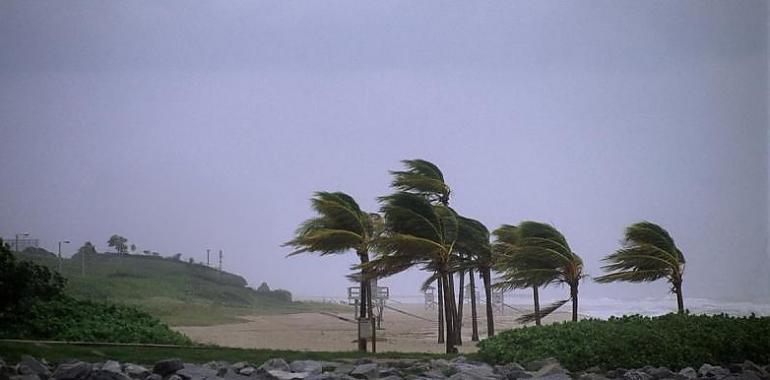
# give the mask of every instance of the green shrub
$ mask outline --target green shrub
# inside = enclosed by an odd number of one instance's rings
[[[507,331],[479,343],[479,356],[486,361],[498,363],[513,362],[523,363],[548,357],[558,358],[561,364],[574,371],[596,366],[606,369],[623,368],[638,368],[647,365],[668,367],[672,369],[679,369],[689,366],[697,368],[704,363],[717,364],[727,364],[749,360],[759,363],[770,363],[770,317],[733,317],[725,315],[704,315],[671,314],[657,317],[629,316],[614,318],[605,321],[592,319],[537,327],[528,327]]]
[[[52,300],[31,303],[28,313],[0,321],[0,338],[104,342],[174,344],[186,345],[191,343],[189,338],[171,329],[156,318],[131,307],[118,305],[76,300],[70,297],[63,296]]]

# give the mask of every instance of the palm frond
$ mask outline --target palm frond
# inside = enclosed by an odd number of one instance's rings
[[[401,161],[407,169],[403,171],[390,171],[393,178],[391,186],[399,191],[406,192],[415,193],[428,198],[435,198],[435,200],[446,204],[449,198],[450,192],[449,186],[445,183],[443,174],[436,165],[428,161],[419,159]]]
[[[525,314],[516,319],[517,322],[522,324],[534,322],[538,318],[544,318],[552,313],[568,302],[570,299],[563,300],[557,301],[541,309],[539,313],[532,312],[532,313]]]

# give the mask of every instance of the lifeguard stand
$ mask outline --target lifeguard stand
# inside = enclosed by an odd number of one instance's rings
[[[377,278],[372,280],[370,280],[372,305],[373,311],[377,320],[377,327],[380,328],[383,317],[384,308],[389,297],[389,287],[382,287],[378,286]],[[360,305],[360,286],[358,287],[348,287],[348,304],[354,306],[354,318],[358,318]]]
[[[425,289],[424,294],[424,306],[425,310],[432,310],[436,309],[437,305],[437,303],[435,297],[435,287],[429,287]]]
[[[492,300],[493,310],[501,315],[503,315],[505,305],[504,304],[504,291],[500,290],[498,291],[493,291],[492,294]]]

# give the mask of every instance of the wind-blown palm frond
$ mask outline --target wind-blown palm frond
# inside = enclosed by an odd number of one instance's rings
[[[528,323],[535,321],[538,317],[543,318],[549,315],[558,309],[565,304],[571,300],[569,299],[557,301],[545,307],[540,309],[539,313],[528,313],[521,316],[516,319],[516,321],[523,324]]]
[[[414,193],[421,195],[432,201],[436,201],[444,204],[448,204],[450,193],[449,187],[444,181],[443,175],[439,168],[431,162],[420,159],[406,160],[401,162],[406,166],[406,170],[402,171],[393,171],[389,172],[393,175],[392,187],[399,191]]]
[[[682,285],[685,262],[684,255],[677,247],[673,239],[665,229],[656,224],[646,221],[633,224],[625,229],[623,246],[603,259],[606,264],[601,269],[607,273],[594,279],[600,283],[607,283],[616,281],[635,282],[646,282],[666,278],[672,286],[671,291],[676,294],[679,312],[683,312]]]

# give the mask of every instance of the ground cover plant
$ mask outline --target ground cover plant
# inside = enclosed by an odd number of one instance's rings
[[[638,368],[646,365],[665,366],[675,370],[690,366],[696,368],[705,363],[714,364],[728,364],[749,360],[759,363],[770,363],[770,317],[735,317],[724,315],[711,315],[670,314],[658,317],[628,316],[606,320],[591,319],[574,322],[510,330],[479,343],[479,358],[494,363],[514,362],[523,363],[548,357],[554,357],[570,370],[577,371],[597,366],[606,370],[618,368]]]

